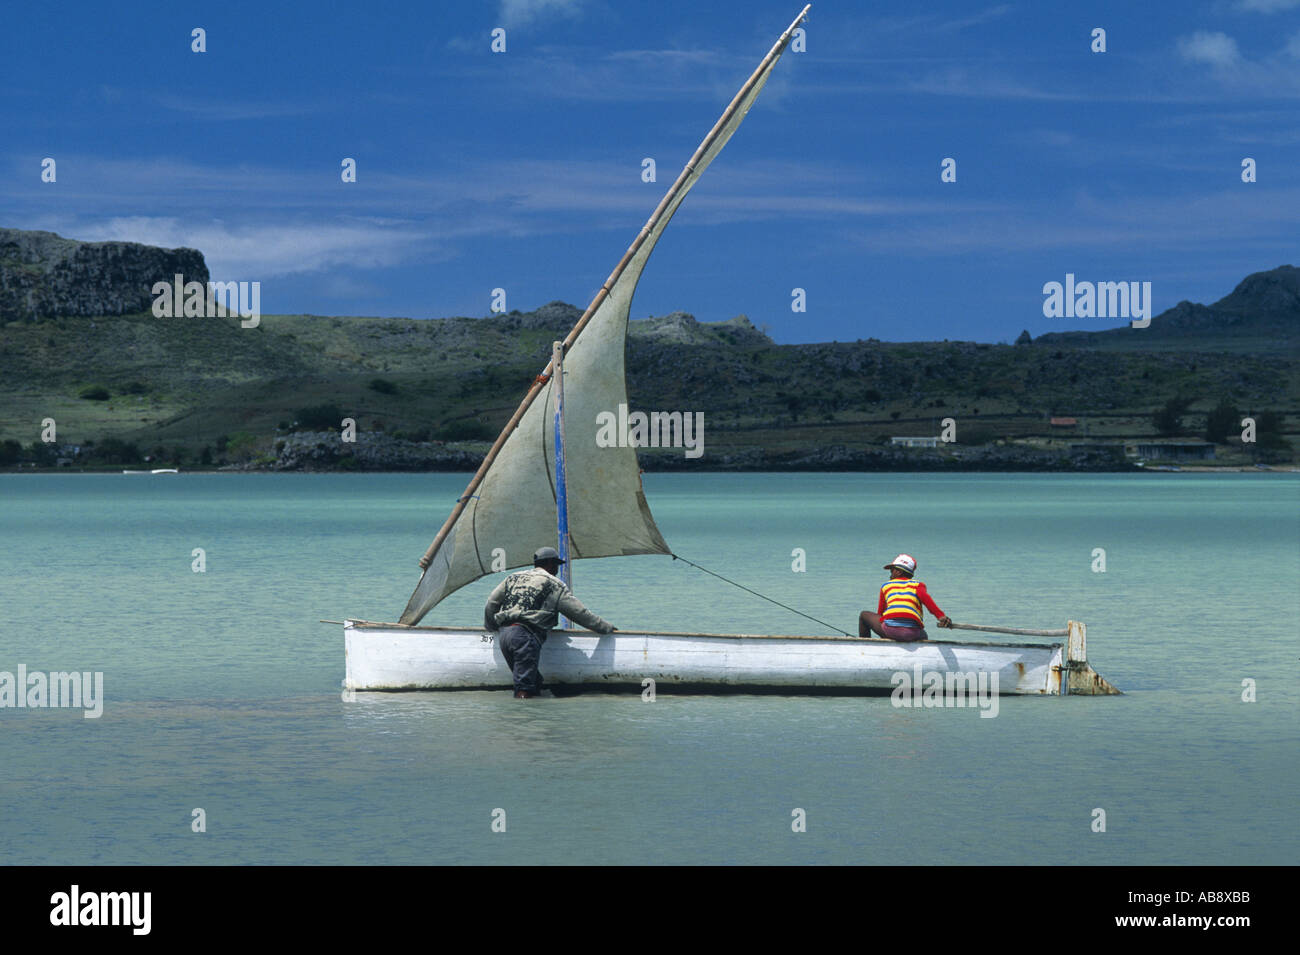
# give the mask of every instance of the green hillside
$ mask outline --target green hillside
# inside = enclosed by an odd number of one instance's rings
[[[1210,307],[1182,304],[1155,318],[1150,329],[1044,335],[1036,342],[1007,345],[961,342],[884,343],[875,340],[777,346],[744,318],[706,325],[683,313],[632,322],[626,353],[632,409],[704,412],[708,436],[702,468],[728,454],[796,457],[823,448],[875,449],[895,435],[938,435],[944,418],[954,418],[962,446],[1017,442],[1040,446],[1155,438],[1201,440],[1212,409],[1237,420],[1216,455],[1221,463],[1293,460],[1300,423],[1300,356],[1292,345],[1300,323],[1300,270],[1287,266],[1249,277],[1229,296]],[[157,318],[148,313],[93,317],[19,318],[0,327],[0,466],[51,465],[80,445],[72,465],[109,466],[148,458],[190,467],[273,460],[278,442],[295,429],[337,430],[341,416],[354,417],[360,430],[413,441],[452,441],[473,449],[496,435],[549,357],[551,342],[567,333],[580,314],[573,306],[553,302],[533,312],[433,320],[271,314],[247,330],[234,318]],[[1243,448],[1236,438],[1241,414],[1266,415],[1268,447]],[[36,446],[46,418],[55,419],[59,448]],[[1076,419],[1073,424],[1049,424],[1051,417]]]
[[[236,320],[155,318],[65,319],[7,325],[0,353],[4,390],[0,437],[29,445],[47,416],[58,422],[60,444],[117,438],[150,452],[160,445],[183,463],[197,463],[205,446],[216,452],[223,436],[248,435],[266,451],[312,407],[333,406],[365,428],[422,440],[490,439],[500,430],[577,310],[550,306],[564,316],[550,326],[536,314],[434,321],[265,315],[257,329],[240,329]],[[756,446],[784,450],[830,444],[869,445],[895,434],[936,434],[945,416],[961,421],[963,443],[1055,435],[1046,418],[1069,415],[1080,420],[1071,434],[1097,438],[1153,436],[1152,413],[1174,396],[1189,398],[1185,430],[1195,435],[1205,414],[1225,395],[1246,411],[1285,410],[1288,430],[1294,432],[1300,397],[1297,359],[1275,354],[1110,351],[1066,346],[859,342],[776,346],[754,331],[690,323],[696,339],[686,344],[634,322],[626,356],[632,408],[703,411],[708,424],[711,450]],[[96,385],[109,392],[107,401],[78,397]]]

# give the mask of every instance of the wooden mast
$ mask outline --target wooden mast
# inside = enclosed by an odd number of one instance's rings
[[[562,562],[559,568],[559,578],[571,588],[571,571],[569,561],[569,535],[565,457],[563,386],[563,342],[557,341],[553,343],[552,365],[554,378],[554,455],[558,550]],[[556,629],[569,629],[571,624],[565,616],[559,615]]]
[[[812,4],[808,4],[782,34],[736,95],[692,156],[653,212],[631,245],[617,264],[562,344],[563,351],[567,352],[605,299],[616,282],[686,182],[697,164],[726,125],[734,116],[744,98],[769,66],[783,51],[793,32],[806,16]],[[508,437],[518,426],[523,416],[551,377],[553,364],[548,362],[491,448],[442,527],[419,562],[421,568],[426,569],[486,475]]]

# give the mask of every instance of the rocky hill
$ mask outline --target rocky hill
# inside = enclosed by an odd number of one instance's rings
[[[1200,305],[1185,300],[1153,318],[1148,328],[1123,327],[1094,332],[1075,331],[1044,334],[1034,341],[1040,344],[1112,348],[1224,350],[1232,351],[1255,350],[1300,351],[1300,267],[1283,265],[1271,270],[1254,273],[1242,280],[1230,294],[1211,305]]]
[[[208,282],[209,273],[201,253],[193,249],[165,249],[129,242],[82,242],[61,237],[52,232],[0,229],[0,322],[74,316],[107,316],[137,313],[150,309],[152,302],[151,288],[156,281],[171,281],[176,273],[184,275],[186,281]]]

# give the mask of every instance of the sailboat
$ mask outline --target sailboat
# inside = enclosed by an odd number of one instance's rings
[[[632,295],[652,250],[688,192],[739,127],[810,8],[809,4],[784,31],[709,132],[564,341],[554,345],[551,361],[536,379],[420,561],[422,575],[397,624],[345,619],[346,693],[363,690],[492,689],[512,686],[512,676],[493,634],[473,626],[429,626],[419,624],[444,597],[493,572],[494,555],[506,554],[505,570],[529,565],[539,544],[557,539],[565,583],[571,560],[672,553],[652,517],[642,486],[634,442],[600,442],[593,423],[626,403],[625,344]],[[541,653],[540,668],[549,687],[644,688],[652,684],[679,689],[841,693],[889,691],[899,686],[899,672],[924,677],[999,675],[987,682],[1003,694],[1094,694],[1117,692],[1087,665],[1085,625],[1073,621],[1061,630],[1000,632],[1066,637],[1065,644],[923,642],[906,644],[868,637],[620,631],[604,635],[563,628],[550,631]]]

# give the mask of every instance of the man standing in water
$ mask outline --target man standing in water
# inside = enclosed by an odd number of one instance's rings
[[[899,554],[892,563],[884,565],[884,569],[891,571],[891,579],[881,587],[877,612],[860,612],[859,623],[859,637],[866,638],[873,632],[883,638],[903,642],[927,641],[928,635],[923,627],[922,604],[938,619],[938,626],[951,629],[952,622],[935,603],[928,593],[924,583],[913,579],[917,565],[915,559],[906,554]]]
[[[516,699],[528,699],[539,694],[543,681],[537,665],[548,630],[556,627],[559,613],[583,627],[601,634],[614,632],[616,628],[586,608],[556,575],[563,562],[555,548],[544,547],[534,552],[534,568],[511,574],[492,591],[485,607],[485,630],[498,632],[498,642],[508,666],[512,669]]]

